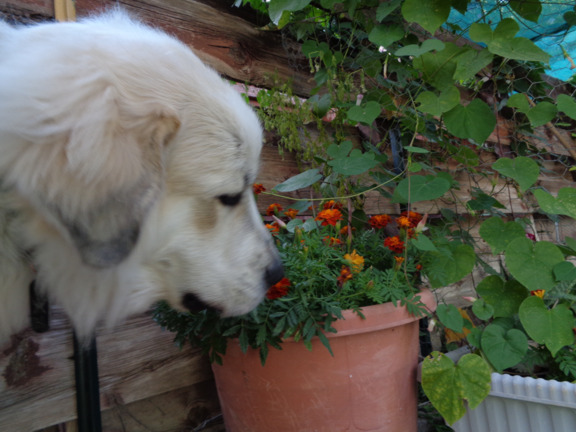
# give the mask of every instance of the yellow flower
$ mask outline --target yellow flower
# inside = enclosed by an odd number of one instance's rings
[[[355,250],[350,254],[346,254],[345,253],[344,258],[350,265],[350,266],[352,273],[358,273],[363,270],[364,262],[364,258],[358,254]]]
[[[544,297],[545,291],[546,290],[540,289],[539,290],[535,290],[531,291],[531,295],[536,296],[542,298]]]

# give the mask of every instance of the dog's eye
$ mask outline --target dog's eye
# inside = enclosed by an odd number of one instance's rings
[[[226,194],[218,196],[219,201],[224,205],[227,206],[234,206],[238,204],[242,196],[241,192],[240,194],[230,195]]]

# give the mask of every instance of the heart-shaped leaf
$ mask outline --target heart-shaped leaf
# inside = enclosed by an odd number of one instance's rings
[[[424,359],[422,366],[422,387],[429,400],[449,424],[453,424],[466,413],[466,404],[471,409],[475,409],[490,392],[491,368],[481,357],[471,354],[464,355],[457,364],[444,354],[436,352]]]
[[[465,47],[467,48],[457,59],[457,66],[454,75],[454,80],[461,81],[467,80],[473,77],[481,70],[490,64],[493,60],[493,54],[485,49],[479,51],[473,48]]]
[[[354,149],[348,157],[329,161],[328,164],[333,167],[336,172],[345,175],[359,175],[378,165],[378,161],[375,160],[374,153],[363,153],[358,149]]]
[[[376,14],[376,18],[379,23],[391,13],[399,7],[403,0],[390,0],[392,1],[384,2],[380,3],[377,9]],[[336,0],[335,2],[341,2],[341,0]]]
[[[506,264],[511,275],[531,291],[541,289],[548,290],[556,284],[553,272],[554,267],[559,263],[564,261],[564,257],[559,248],[552,243],[544,241],[534,242],[526,238],[519,238],[510,242],[505,252],[505,256]]]
[[[395,53],[396,56],[412,56],[417,57],[428,52],[433,51],[440,51],[444,49],[445,45],[444,43],[437,39],[426,39],[421,45],[415,44],[407,45],[397,50]]]
[[[417,97],[416,102],[420,104],[417,108],[418,110],[435,116],[439,116],[455,107],[460,101],[460,94],[458,90],[455,86],[451,86],[444,89],[438,97],[434,92],[427,91],[422,93]]]
[[[528,96],[524,93],[517,93],[510,96],[507,102],[507,106],[511,108],[515,108],[519,111],[523,113],[527,113],[530,109],[530,105],[528,101]]]
[[[533,192],[542,210],[547,213],[565,215],[570,217],[576,220],[576,188],[566,187],[560,189],[556,198],[542,190],[537,190]]]
[[[549,102],[544,101],[539,103],[535,106],[530,109],[527,113],[528,118],[532,126],[536,128],[544,125],[554,119],[558,111],[557,107]]]
[[[423,79],[438,89],[442,90],[447,87],[454,85],[454,77],[458,64],[458,58],[466,49],[451,43],[446,43],[444,49],[440,51],[425,53],[413,59],[413,66],[422,72]]]
[[[274,190],[281,192],[288,192],[293,191],[304,188],[310,186],[320,180],[322,177],[318,169],[310,169],[288,179],[282,183],[274,187]]]
[[[511,8],[521,17],[534,22],[538,22],[538,20],[542,11],[542,5],[540,1],[535,1],[515,0],[511,0],[509,3]]]
[[[454,305],[440,304],[437,308],[436,312],[440,321],[443,325],[456,332],[460,334],[463,330],[464,322],[462,315],[458,309]]]
[[[476,289],[477,293],[490,305],[494,308],[494,317],[509,317],[515,315],[518,311],[520,305],[529,294],[527,289],[515,280],[505,281],[497,275],[492,275],[483,279],[478,285]]]
[[[492,168],[499,172],[501,174],[511,178],[517,182],[522,192],[526,191],[530,187],[537,181],[540,173],[540,169],[537,163],[531,159],[523,156],[520,156],[513,159],[507,158],[501,158],[492,165]]]
[[[493,254],[498,254],[504,251],[509,243],[516,238],[525,238],[525,231],[519,223],[515,222],[505,222],[499,217],[491,217],[482,223],[479,232],[480,236],[490,245]]]
[[[363,173],[374,167],[379,163],[375,158],[375,154],[371,152],[364,153],[358,149],[352,149],[352,142],[348,141],[345,141],[338,145],[332,144],[327,149],[328,156],[332,156],[333,160],[328,161],[328,165],[332,166],[336,172],[345,175],[358,175]]]
[[[561,303],[557,305],[552,309],[548,309],[542,299],[536,296],[526,298],[520,307],[519,316],[521,322],[529,336],[536,342],[545,345],[549,350],[553,357],[563,347],[574,343],[574,334],[572,330],[574,323],[574,315],[568,306]]]
[[[451,0],[428,0],[423,2],[420,0],[405,0],[402,6],[402,14],[407,22],[416,22],[426,30],[433,34],[448,18],[450,12],[451,4]]]
[[[374,101],[368,101],[367,103],[360,105],[361,106],[356,105],[349,109],[347,113],[347,116],[350,121],[364,124],[370,126],[380,114],[382,109],[380,105]]]
[[[405,31],[403,26],[397,25],[377,25],[369,32],[368,38],[371,42],[378,46],[387,47],[393,43],[401,39],[404,35]]]
[[[521,331],[517,329],[511,329],[507,331],[498,325],[494,324],[490,324],[485,329],[482,335],[481,342],[482,349],[488,359],[497,371],[501,372],[505,369],[513,366],[517,364],[522,360],[528,349],[528,340],[525,334]]]
[[[475,300],[472,306],[472,311],[477,318],[484,321],[488,320],[494,316],[495,310],[493,306],[489,304],[482,298]]]
[[[456,107],[444,114],[445,125],[449,132],[460,138],[473,139],[476,143],[481,144],[488,138],[493,131],[496,125],[496,119],[490,107],[484,102],[478,99],[475,99],[466,106],[458,105]]]
[[[556,265],[553,270],[555,278],[559,281],[572,281],[576,280],[576,268],[573,263],[568,261],[564,261]]]
[[[424,272],[429,279],[431,286],[435,288],[449,285],[460,280],[471,272],[476,261],[474,250],[471,246],[455,242],[451,242],[437,251],[426,252],[422,258],[422,263]]]
[[[571,118],[571,119],[576,120],[576,100],[573,98],[565,94],[558,95],[556,100],[558,109]]]
[[[514,37],[520,28],[518,23],[513,19],[507,18],[500,21],[493,32],[488,24],[472,24],[470,31],[470,36],[474,41],[486,43],[488,50],[494,54],[507,58],[516,60],[548,62],[551,56],[538,47],[529,39],[522,37]]]
[[[451,185],[450,181],[444,178],[435,176],[427,176],[413,175],[402,180],[398,185],[395,191],[393,201],[403,203],[433,200],[441,197],[450,189]]]

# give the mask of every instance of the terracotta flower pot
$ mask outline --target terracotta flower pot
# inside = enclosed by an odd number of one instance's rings
[[[415,432],[417,428],[417,392],[416,373],[419,349],[419,332],[418,319],[408,313],[405,308],[389,303],[363,308],[364,320],[351,311],[344,311],[345,320],[339,320],[335,325],[339,333],[328,335],[334,356],[329,353],[319,340],[314,340],[312,351],[308,351],[303,344],[287,340],[282,346],[282,351],[271,349],[265,367],[261,365],[258,351],[252,350],[243,355],[238,344],[230,342],[223,366],[213,365],[218,392],[227,432],[307,432],[364,431]],[[425,289],[422,293],[422,300],[432,311],[436,306],[433,295]]]

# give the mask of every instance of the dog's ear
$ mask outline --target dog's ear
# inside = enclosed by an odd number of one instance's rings
[[[68,233],[72,242],[77,249],[84,263],[101,269],[119,264],[130,254],[138,240],[142,224],[150,208],[158,198],[164,186],[164,148],[172,140],[179,130],[180,122],[175,115],[164,112],[157,112],[145,119],[140,119],[128,129],[116,128],[116,134],[112,136],[112,142],[108,142],[103,145],[114,150],[110,152],[104,169],[108,171],[106,179],[100,178],[97,185],[89,185],[85,193],[94,193],[97,197],[94,201],[88,202],[85,211],[68,213],[64,206],[56,209],[58,218]],[[128,147],[130,152],[114,151],[122,146]],[[98,145],[93,151],[98,153]],[[130,169],[131,173],[123,172]]]

